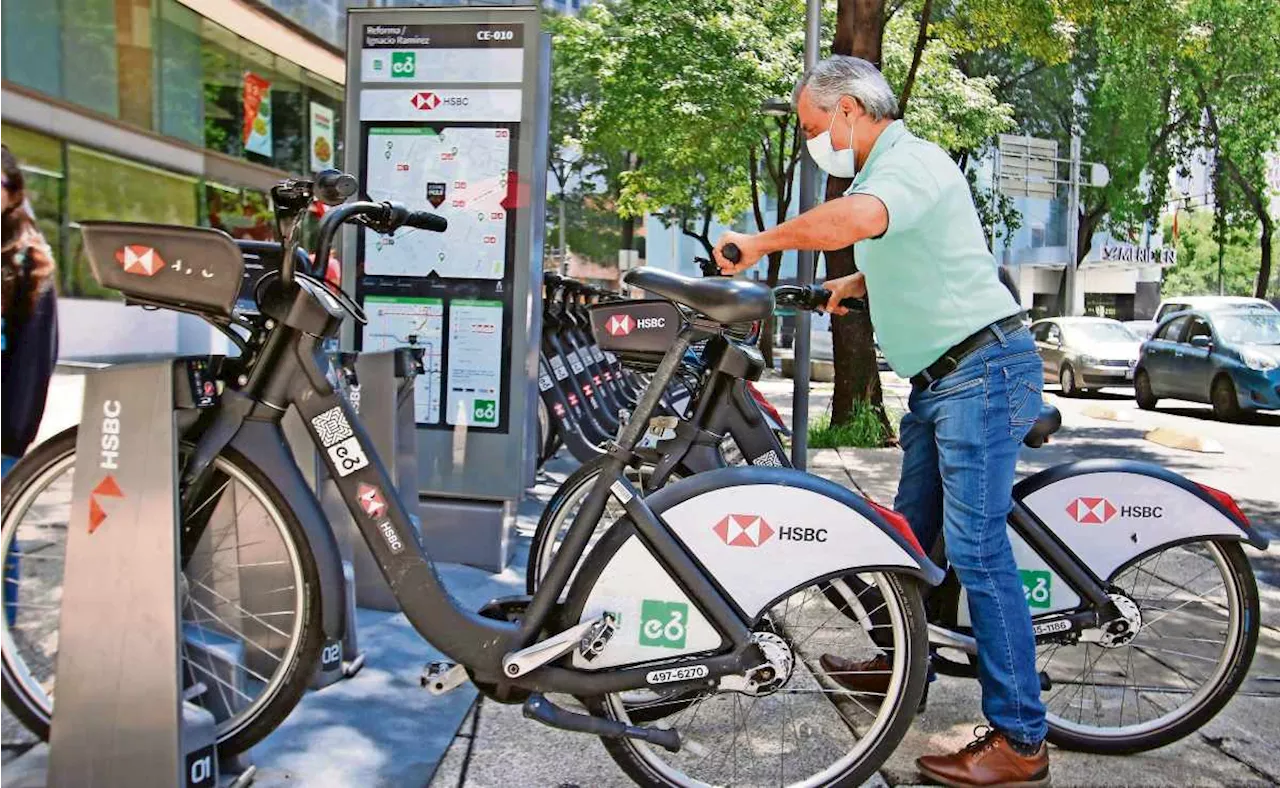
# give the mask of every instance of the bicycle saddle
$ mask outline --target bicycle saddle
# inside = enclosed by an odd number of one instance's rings
[[[1024,444],[1032,448],[1038,448],[1061,427],[1062,420],[1060,411],[1054,406],[1046,403],[1042,405],[1041,412],[1024,439]]]
[[[626,283],[688,307],[718,323],[725,324],[747,322],[763,319],[773,312],[774,306],[773,291],[764,285],[733,279],[695,279],[648,267],[629,271],[625,277]]]

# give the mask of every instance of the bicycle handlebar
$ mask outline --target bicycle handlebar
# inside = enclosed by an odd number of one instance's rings
[[[424,211],[410,211],[402,204],[388,201],[380,202],[359,201],[340,205],[327,212],[321,221],[315,260],[317,266],[327,265],[333,239],[339,227],[350,220],[363,219],[365,225],[375,232],[390,234],[404,225],[434,232],[444,232],[448,225],[446,217]],[[282,279],[287,283],[292,282],[293,262],[290,258],[282,264]]]
[[[777,304],[791,306],[807,311],[825,311],[832,293],[819,284],[805,286],[795,285],[781,285],[774,288],[775,300]],[[845,298],[840,301],[840,306],[844,307],[853,311],[863,311],[867,309],[866,300],[857,298]]]

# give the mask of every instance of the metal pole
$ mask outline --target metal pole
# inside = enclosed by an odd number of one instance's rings
[[[807,442],[810,377],[810,313],[803,310],[797,310],[794,349],[792,440],[792,465],[802,470],[807,469]],[[819,45],[821,14],[820,0],[807,0],[804,64],[807,71],[816,64]],[[802,213],[813,207],[815,201],[817,176],[815,166],[805,150],[802,156],[799,189],[798,211]],[[797,279],[800,286],[812,284],[814,278],[815,252],[801,249],[797,256]]]
[[[1069,194],[1067,240],[1066,297],[1064,307],[1065,314],[1070,316],[1083,315],[1083,292],[1078,269],[1079,201],[1080,155],[1081,141],[1079,135],[1073,132],[1070,143]]]
[[[566,242],[566,221],[565,190],[562,185],[560,196],[559,205],[559,250],[561,273],[564,276],[568,276],[569,270]]]

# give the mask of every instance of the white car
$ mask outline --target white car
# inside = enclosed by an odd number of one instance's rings
[[[1200,310],[1213,311],[1223,309],[1236,309],[1277,311],[1276,306],[1265,300],[1251,297],[1233,296],[1178,296],[1163,299],[1153,320],[1158,325],[1170,314],[1190,310]]]

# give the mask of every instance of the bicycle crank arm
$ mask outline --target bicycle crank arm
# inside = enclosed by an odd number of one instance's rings
[[[506,655],[503,660],[503,672],[509,679],[522,676],[539,667],[558,659],[580,645],[585,653],[589,646],[598,639],[596,629],[602,628],[608,631],[604,638],[606,642],[615,626],[612,615],[606,613],[599,617],[581,623],[565,631],[523,649]]]
[[[553,704],[542,695],[535,693],[528,698],[523,706],[524,716],[547,726],[569,731],[585,733],[606,738],[632,738],[658,745],[671,752],[679,752],[681,746],[678,731],[632,726],[613,720],[571,712]]]

